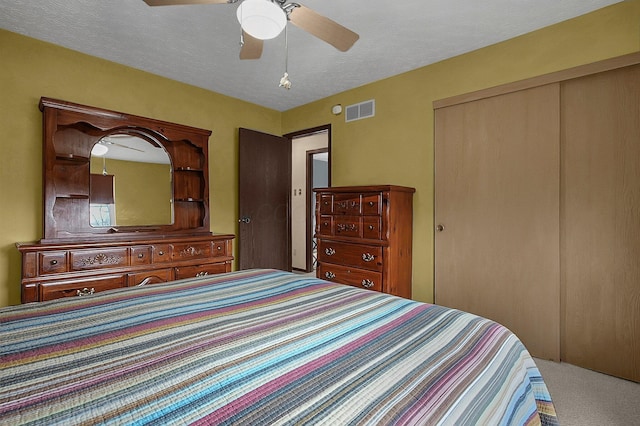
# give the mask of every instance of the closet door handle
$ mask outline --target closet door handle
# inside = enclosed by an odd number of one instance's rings
[[[443,224],[438,224],[436,227],[436,231],[439,232],[445,231],[444,230],[445,228]]]

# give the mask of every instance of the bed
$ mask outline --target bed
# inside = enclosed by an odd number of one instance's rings
[[[536,365],[520,341],[503,326],[472,314],[276,270],[247,270],[146,286],[114,290],[87,296],[1,308],[0,313],[1,370],[0,424],[116,424],[355,425],[502,425],[557,424],[554,406]]]

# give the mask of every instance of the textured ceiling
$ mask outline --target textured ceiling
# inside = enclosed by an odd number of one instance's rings
[[[140,0],[0,0],[0,28],[15,32],[267,107],[283,111],[356,87],[489,45],[619,2],[608,0],[359,0],[301,0],[297,1],[356,32],[361,36],[352,49],[344,53],[290,24],[288,71],[293,85],[290,91],[277,87],[285,69],[285,34],[266,42],[261,60],[240,61],[238,57],[240,32],[235,15],[237,4],[150,7]]]

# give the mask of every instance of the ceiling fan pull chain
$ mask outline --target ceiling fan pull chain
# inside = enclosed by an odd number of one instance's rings
[[[292,84],[288,77],[288,33],[286,25],[284,30],[285,34],[285,72],[283,76],[280,80],[279,87],[282,87],[288,90],[290,89]]]
[[[240,47],[242,48],[244,45],[244,31],[241,25],[240,28]],[[240,21],[241,23],[243,18],[242,11],[243,11],[242,8],[239,8],[240,12]]]

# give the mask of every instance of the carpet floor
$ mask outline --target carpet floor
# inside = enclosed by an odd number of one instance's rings
[[[561,426],[640,426],[640,384],[610,376],[564,363],[557,363],[545,360],[535,359],[535,360],[552,397]]]

